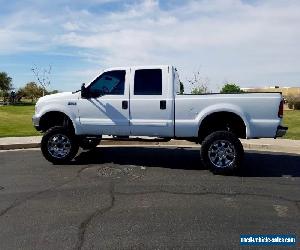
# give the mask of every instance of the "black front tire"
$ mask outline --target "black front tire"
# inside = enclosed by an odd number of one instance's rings
[[[217,131],[208,135],[203,141],[201,147],[201,159],[203,164],[208,168],[215,174],[229,174],[235,172],[241,168],[243,159],[244,153],[243,147],[240,141],[236,135],[230,132],[226,131]]]
[[[76,155],[78,151],[79,147],[78,143],[75,136],[71,131],[64,127],[58,126],[49,129],[44,135],[41,142],[41,150],[44,157],[50,162],[54,164],[64,164],[70,162]]]

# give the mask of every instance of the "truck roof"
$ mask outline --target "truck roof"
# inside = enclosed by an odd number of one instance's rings
[[[172,67],[172,65],[134,65],[132,66],[127,66],[113,67],[105,69],[104,71],[119,70],[135,69],[150,68],[161,68]]]

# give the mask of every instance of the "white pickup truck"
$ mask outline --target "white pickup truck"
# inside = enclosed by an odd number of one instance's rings
[[[243,156],[243,148],[238,138],[274,138],[283,136],[288,128],[281,126],[283,111],[283,101],[281,93],[256,93],[185,95],[179,94],[180,82],[176,69],[168,64],[161,66],[146,66],[114,68],[108,69],[103,72],[87,86],[83,84],[80,91],[55,94],[42,97],[37,101],[33,123],[37,130],[44,132],[41,144],[41,150],[46,159],[55,164],[62,164],[73,159],[77,153],[79,148],[92,149],[98,145],[103,135],[128,136],[146,136],[189,140],[201,144],[201,161],[214,172],[225,172],[234,170],[240,166]]]

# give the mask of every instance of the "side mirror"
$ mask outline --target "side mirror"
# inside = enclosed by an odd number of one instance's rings
[[[85,83],[83,83],[81,87],[81,97],[84,98],[88,98],[88,95],[87,90],[85,86]]]
[[[97,98],[105,95],[105,92],[103,90],[91,91],[85,87],[85,83],[83,83],[81,87],[81,98],[87,99],[90,98]]]

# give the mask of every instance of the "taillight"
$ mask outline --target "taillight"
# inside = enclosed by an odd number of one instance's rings
[[[284,102],[282,99],[279,106],[278,115],[278,117],[281,118],[283,118],[283,110]]]

